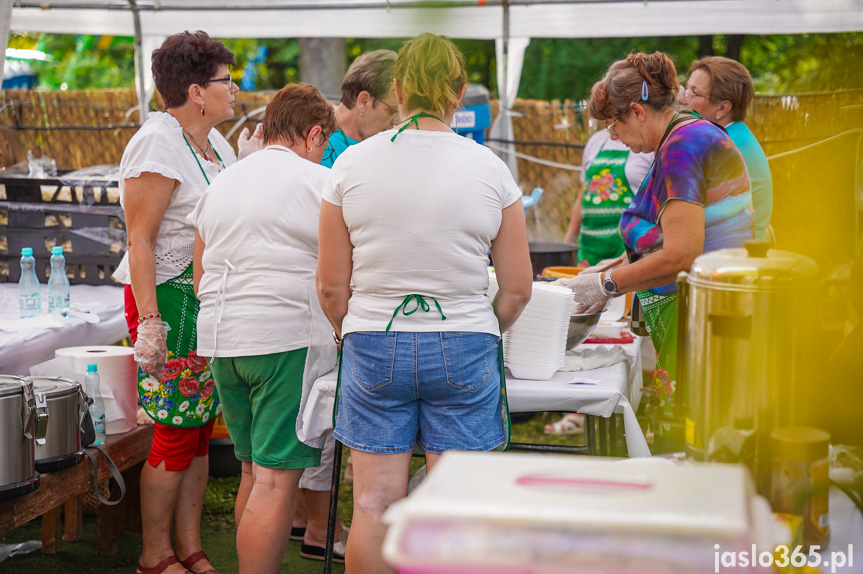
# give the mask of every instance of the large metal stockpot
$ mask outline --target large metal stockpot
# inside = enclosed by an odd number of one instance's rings
[[[34,440],[36,436],[44,436],[46,422],[44,418],[40,419],[39,431],[42,435],[37,435],[36,406],[31,380],[22,377],[0,375],[0,500],[21,495],[36,489],[39,483],[39,476],[35,469]]]
[[[752,241],[743,249],[729,249],[710,252],[697,258],[688,274],[682,273],[677,281],[680,288],[678,370],[678,380],[682,382],[685,406],[685,446],[687,458],[699,461],[739,462],[751,467],[760,494],[768,492],[770,465],[770,432],[777,427],[807,425],[807,410],[817,373],[820,289],[822,285],[817,265],[810,259],[790,252],[771,250],[766,242]]]
[[[36,470],[40,472],[50,472],[79,463],[83,458],[80,427],[83,415],[87,408],[87,400],[79,383],[75,381],[59,377],[48,377],[30,376],[29,379],[33,381],[33,389],[38,411],[46,410],[48,416],[48,420],[44,438],[37,439],[35,447]]]

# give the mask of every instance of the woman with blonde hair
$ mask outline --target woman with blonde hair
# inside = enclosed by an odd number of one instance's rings
[[[444,450],[492,450],[507,442],[500,358],[500,335],[513,324],[530,298],[531,270],[520,190],[505,165],[486,148],[454,133],[449,126],[467,85],[463,56],[447,38],[425,33],[405,43],[397,56],[394,85],[402,120],[399,127],[374,136],[347,149],[335,163],[324,190],[321,215],[317,276],[319,300],[339,339],[344,336],[335,437],[352,449],[354,472],[354,514],[346,555],[347,567],[352,574],[391,572],[380,556],[385,529],[380,517],[388,506],[407,494],[410,457],[418,444],[425,450],[430,473]],[[486,295],[489,283],[487,253],[491,249],[500,289],[493,302]]]

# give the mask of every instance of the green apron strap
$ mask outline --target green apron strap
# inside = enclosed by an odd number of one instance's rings
[[[394,320],[400,311],[406,316],[409,316],[419,310],[426,312],[430,311],[430,306],[425,300],[422,295],[416,294],[411,294],[406,297],[396,308],[386,328],[386,333],[389,332]],[[429,297],[434,303],[441,316],[442,321],[446,320],[440,305],[434,297]],[[412,300],[416,300],[416,306],[409,311],[407,306]]]
[[[397,133],[392,136],[391,142],[395,142],[396,138],[413,123],[417,130],[420,130],[418,123],[418,118],[422,117],[426,117],[435,119],[446,125],[446,123],[440,118],[436,116],[423,112],[421,112],[408,118],[407,119],[405,125],[398,129]]]
[[[502,406],[501,419],[504,429],[506,438],[503,451],[508,451],[511,439],[511,422],[507,396],[503,346],[503,338],[500,337],[498,357],[501,382],[501,398]]]

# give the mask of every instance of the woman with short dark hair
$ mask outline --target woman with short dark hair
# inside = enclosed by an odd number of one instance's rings
[[[200,520],[208,472],[208,441],[220,403],[207,361],[197,353],[195,326],[198,304],[192,289],[192,259],[195,228],[185,220],[211,181],[236,159],[234,151],[214,126],[234,116],[234,98],[238,90],[228,70],[235,62],[233,53],[200,30],[171,35],[152,55],[152,73],[167,110],[152,113],[126,146],[120,165],[120,195],[126,218],[129,248],[113,277],[125,284],[126,316],[140,370],[138,388],[142,406],[155,422],[154,442],[141,476],[143,551],[137,565],[138,574],[216,573],[201,548]],[[176,553],[171,543],[172,518],[176,528]]]
[[[243,470],[236,502],[237,546],[241,574],[277,574],[291,530],[293,503],[303,469],[319,465],[324,437],[306,436],[298,416],[315,380],[335,367],[335,353],[329,327],[315,296],[318,222],[322,190],[329,170],[319,164],[336,123],[332,107],[314,85],[292,84],[282,89],[267,106],[263,120],[264,149],[224,171],[209,188],[188,220],[196,226],[194,278],[201,307],[197,323],[199,352],[213,358],[211,366],[222,403],[224,419]]]

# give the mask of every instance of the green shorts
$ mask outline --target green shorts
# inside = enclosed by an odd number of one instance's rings
[[[298,417],[307,348],[264,355],[214,359],[210,365],[220,398],[226,427],[235,446],[236,457],[242,462],[253,462],[262,467],[274,469],[297,469],[319,466],[322,451],[302,443],[296,436],[296,422]]]

